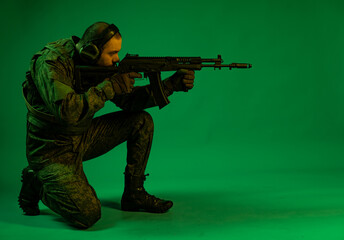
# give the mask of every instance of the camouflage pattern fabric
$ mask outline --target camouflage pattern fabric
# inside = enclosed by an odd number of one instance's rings
[[[79,228],[86,228],[94,224],[100,217],[100,203],[93,188],[88,182],[83,170],[83,161],[95,158],[109,151],[116,146],[126,141],[128,150],[126,172],[135,176],[143,176],[149,155],[153,136],[153,121],[150,115],[142,109],[156,105],[152,96],[149,86],[135,87],[132,93],[126,95],[116,96],[111,101],[124,110],[107,114],[93,119],[94,114],[104,106],[106,100],[103,90],[104,85],[92,87],[86,92],[77,94],[73,89],[73,79],[75,59],[75,42],[71,39],[64,39],[50,44],[33,56],[30,69],[32,79],[26,81],[25,86],[27,94],[26,98],[32,107],[40,111],[54,116],[56,122],[48,122],[31,114],[28,115],[27,132],[27,158],[29,165],[37,174],[39,180],[42,184],[41,195],[42,202],[51,209],[62,216],[70,223]],[[74,127],[78,129],[77,133],[68,130]]]

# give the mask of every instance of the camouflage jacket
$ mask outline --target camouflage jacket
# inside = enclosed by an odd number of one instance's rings
[[[75,45],[79,39],[75,37],[67,39],[62,39],[48,44],[40,51],[35,54],[31,61],[29,75],[24,83],[24,96],[33,109],[51,116],[51,121],[41,117],[31,111],[28,114],[28,121],[33,124],[43,129],[58,129],[66,132],[79,133],[85,130],[90,124],[95,113],[102,108],[107,100],[104,91],[109,89],[111,85],[110,81],[105,81],[97,86],[89,88],[88,91],[81,93],[76,93],[73,86],[74,72],[74,66],[78,63]],[[114,97],[111,101],[123,110],[130,111],[136,111],[155,106],[157,106],[151,93],[150,86],[147,86],[135,87],[131,93]]]

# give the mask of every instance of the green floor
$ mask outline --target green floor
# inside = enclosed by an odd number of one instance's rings
[[[0,41],[2,46],[0,79],[2,79],[0,139],[1,166],[0,173],[0,240],[51,240],[156,239],[287,240],[344,240],[344,67],[344,1],[303,1],[297,0],[233,1],[223,0],[209,1],[191,0],[159,1],[155,0],[107,1],[73,1],[15,0],[4,1],[0,8],[3,26]],[[225,63],[244,62],[253,64],[252,69],[214,70],[210,68],[196,71],[195,88],[187,93],[175,93],[169,97],[171,103],[160,111],[156,108],[148,109],[154,119],[155,129],[152,149],[148,164],[146,188],[152,194],[174,201],[174,207],[166,214],[129,213],[118,210],[122,192],[126,150],[124,144],[95,160],[85,163],[85,172],[102,203],[102,219],[88,231],[75,230],[64,223],[62,219],[43,206],[41,215],[34,217],[23,216],[17,205],[17,197],[20,187],[20,173],[25,164],[26,107],[21,92],[21,84],[29,67],[31,57],[47,43],[74,35],[81,37],[85,29],[97,20],[117,24],[123,36],[123,47],[120,54],[121,59],[128,53],[144,56],[199,56],[203,58],[214,58],[221,53]],[[120,110],[108,101],[106,105],[97,115]],[[172,72],[162,74],[163,78],[170,76]],[[148,84],[148,79],[139,84]]]
[[[98,195],[102,203],[102,219],[93,227],[85,231],[76,230],[66,225],[60,217],[56,215],[44,206],[41,207],[42,215],[34,217],[23,216],[17,207],[14,194],[2,195],[1,206],[0,239],[118,239],[266,239],[344,239],[344,196],[343,171],[339,169],[325,170],[286,170],[232,171],[225,175],[216,177],[202,176],[197,179],[182,179],[171,181],[165,180],[153,183],[147,183],[148,190],[155,195],[173,200],[175,205],[167,214],[132,213],[119,211],[121,189],[98,189]]]

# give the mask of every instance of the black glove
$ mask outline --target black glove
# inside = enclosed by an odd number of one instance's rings
[[[132,90],[134,87],[135,79],[133,78],[142,78],[142,76],[140,73],[132,72],[131,73],[119,74],[114,74],[109,80],[112,84],[115,94],[116,95],[126,94],[132,92]]]
[[[192,89],[194,85],[195,73],[193,70],[180,69],[170,77],[164,81],[165,87],[169,89],[167,90],[174,91],[182,91],[186,92],[191,89]]]

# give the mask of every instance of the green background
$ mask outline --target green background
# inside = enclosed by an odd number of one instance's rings
[[[2,161],[0,176],[1,199],[0,238],[5,239],[20,239],[24,236],[55,239],[95,238],[104,239],[126,238],[141,239],[227,239],[344,239],[344,233],[344,164],[344,96],[344,1],[274,1],[270,0],[260,1],[152,1],[17,1],[3,2],[1,10],[1,69],[0,76],[2,83],[0,98],[1,109],[0,146]],[[124,144],[105,155],[84,164],[85,172],[102,202],[102,219],[89,231],[76,231],[65,225],[59,217],[43,206],[43,215],[36,217],[23,217],[16,205],[16,198],[20,188],[20,171],[26,164],[25,151],[26,109],[21,93],[21,85],[31,57],[47,43],[74,35],[80,36],[87,27],[98,20],[116,24],[124,37],[120,58],[127,53],[138,54],[142,56],[200,56],[204,58],[216,58],[219,53],[226,62],[250,62],[253,69],[214,70],[206,69],[196,73],[195,88],[187,93],[176,93],[170,97],[171,103],[163,109],[149,109],[155,123],[154,142],[147,170],[150,175],[146,183],[148,192],[174,201],[175,205],[167,214],[125,213],[118,210],[123,184],[126,149]],[[109,102],[97,115],[119,110]],[[173,73],[163,73],[165,77]]]

